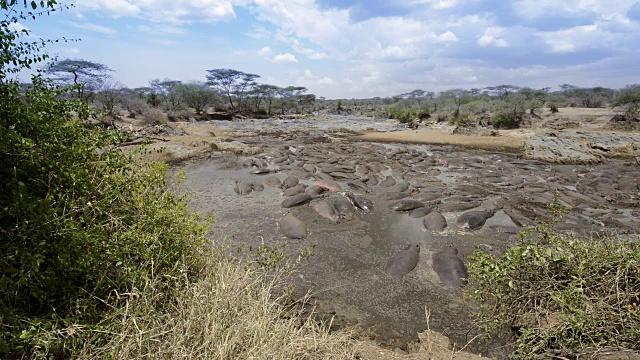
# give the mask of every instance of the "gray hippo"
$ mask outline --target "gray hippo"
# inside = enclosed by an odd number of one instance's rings
[[[420,246],[419,244],[414,244],[412,245],[408,245],[405,249],[389,259],[385,266],[385,273],[389,276],[397,278],[401,278],[409,273],[416,267],[419,260]]]
[[[454,288],[459,288],[463,286],[467,283],[468,273],[467,269],[462,260],[458,255],[458,250],[454,246],[450,245],[445,249],[435,253],[431,256],[433,261],[432,266],[434,270],[438,275],[443,284],[447,287]]]

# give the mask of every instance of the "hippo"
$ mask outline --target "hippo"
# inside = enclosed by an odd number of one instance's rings
[[[469,275],[466,267],[458,255],[458,251],[456,247],[450,246],[443,250],[435,253],[432,256],[432,266],[434,270],[438,275],[443,284],[447,287],[452,288],[460,288],[466,284]]]
[[[415,244],[411,245],[408,245],[405,249],[389,259],[385,266],[385,273],[389,276],[396,278],[402,278],[410,272],[416,267],[419,260],[420,248],[420,244]]]
[[[426,205],[422,202],[414,199],[404,199],[395,202],[389,205],[389,209],[395,211],[409,211],[418,208],[424,207]]]
[[[321,201],[323,202],[318,202],[312,205],[313,209],[321,216],[333,222],[338,222],[339,218],[340,218],[339,214],[335,208],[333,201]]]
[[[282,234],[288,238],[295,239],[303,239],[307,237],[307,230],[305,224],[294,216],[293,214],[289,213],[285,216],[279,220],[278,225],[279,229]]]
[[[296,195],[289,197],[288,197],[280,204],[284,208],[288,208],[298,206],[306,203],[312,200],[313,196],[306,194],[298,194],[300,195]]]
[[[442,232],[447,226],[447,221],[441,213],[437,211],[433,211],[426,215],[423,219],[423,224],[426,229],[432,231]]]
[[[249,182],[245,181],[236,180],[235,182],[234,191],[235,192],[240,195],[246,195],[250,193],[253,189],[253,184]]]
[[[355,208],[353,204],[347,198],[343,197],[339,197],[335,199],[335,207],[340,217],[346,220],[352,220],[355,213]]]
[[[457,218],[455,223],[457,227],[461,229],[470,231],[478,229],[482,227],[486,221],[488,219],[495,215],[495,211],[487,210],[480,210],[476,211],[470,211],[465,213],[461,215]]]
[[[282,196],[291,196],[298,195],[304,193],[305,193],[306,188],[307,187],[303,184],[300,183],[295,186],[287,189],[283,192]]]

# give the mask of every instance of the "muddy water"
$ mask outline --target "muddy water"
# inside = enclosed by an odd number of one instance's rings
[[[478,247],[498,253],[514,240],[515,235],[497,229],[516,228],[518,224],[534,223],[548,218],[549,212],[546,206],[557,190],[561,194],[563,203],[574,206],[574,212],[562,222],[563,229],[580,232],[608,230],[623,234],[636,234],[640,228],[638,205],[640,169],[614,164],[591,167],[568,165],[555,165],[518,159],[515,155],[473,152],[449,147],[398,145],[382,145],[343,142],[330,136],[292,135],[284,132],[280,135],[236,138],[252,146],[263,146],[264,153],[255,157],[265,159],[272,169],[282,169],[276,174],[282,181],[290,170],[300,170],[300,162],[325,170],[338,164],[354,169],[366,165],[379,164],[378,180],[390,174],[400,181],[410,183],[413,191],[442,193],[442,208],[454,202],[479,204],[475,209],[443,212],[449,226],[442,234],[425,230],[421,220],[388,209],[389,202],[379,198],[386,190],[378,185],[370,186],[374,195],[365,195],[374,202],[374,212],[358,212],[353,220],[334,223],[318,215],[309,204],[287,209],[281,207],[281,190],[266,186],[263,191],[241,196],[233,191],[235,181],[263,182],[264,176],[248,174],[251,168],[241,166],[246,159],[215,152],[209,161],[189,165],[185,168],[187,179],[181,186],[191,193],[191,210],[215,213],[214,239],[225,239],[235,246],[245,248],[262,244],[273,246],[283,245],[291,255],[314,244],[314,255],[297,269],[292,281],[300,294],[309,290],[314,294],[321,316],[335,315],[339,321],[362,324],[370,328],[375,337],[384,343],[400,346],[417,339],[417,333],[426,329],[425,308],[431,310],[430,327],[448,336],[461,346],[479,332],[472,323],[472,307],[464,301],[461,291],[445,288],[431,266],[431,255],[451,244],[457,247],[463,262]],[[383,269],[387,260],[409,244],[420,244],[422,249],[416,269],[400,280],[386,276]],[[469,210],[480,209],[487,200],[499,200],[503,205],[479,230],[463,232],[455,227],[456,217]],[[278,230],[276,222],[289,211],[306,224],[309,234],[305,240],[287,240]],[[477,341],[470,348],[488,354],[497,345]],[[290,165],[274,164],[273,159],[285,152],[292,161]],[[346,190],[348,181],[337,177],[337,181]],[[341,193],[331,192],[326,197],[340,197]],[[314,180],[300,180],[305,184],[312,184]],[[344,176],[344,169],[334,174]]]

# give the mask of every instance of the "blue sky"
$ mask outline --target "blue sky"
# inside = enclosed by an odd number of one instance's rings
[[[283,86],[294,85],[307,87],[310,93],[329,98],[359,98],[394,95],[420,88],[435,92],[453,88],[480,88],[493,85],[509,84],[539,88],[567,83],[585,87],[602,86],[617,88],[640,81],[640,0],[236,0],[77,0],[73,9],[19,24],[32,30],[33,36],[45,38],[68,37],[82,40],[48,47],[49,52],[63,58],[80,58],[105,64],[114,70],[113,77],[128,87],[145,86],[151,79],[205,80],[206,69],[231,68],[261,75],[260,82]]]

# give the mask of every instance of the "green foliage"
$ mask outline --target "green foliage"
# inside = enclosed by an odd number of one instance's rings
[[[428,107],[424,107],[420,109],[417,114],[418,119],[422,120],[423,121],[428,119],[431,118],[431,113],[429,108]]]
[[[597,239],[583,239],[554,231],[554,226],[569,209],[560,206],[557,198],[550,206],[554,215],[553,220],[521,234],[518,244],[508,249],[500,259],[483,252],[474,253],[469,269],[472,287],[467,290],[467,294],[481,305],[480,317],[488,335],[505,325],[514,330],[515,344],[514,358],[532,359],[544,354],[560,357],[569,357],[592,347],[615,347],[640,349],[640,241],[636,240],[626,240],[604,237]]]
[[[633,85],[628,85],[620,91],[613,102],[613,106],[626,106],[626,112],[632,115],[637,113],[640,109],[640,84],[635,84]]]
[[[558,106],[555,104],[551,104],[550,103],[549,108],[551,112],[552,113],[558,113],[559,111]]]
[[[402,123],[407,123],[417,118],[419,113],[413,108],[399,108],[394,105],[390,105],[386,107],[386,112],[389,118],[397,119]],[[430,117],[430,112],[429,115]]]
[[[336,110],[339,111],[343,110],[343,104],[341,98],[339,101],[338,99]]]
[[[0,312],[4,326],[0,336],[0,349],[15,355],[39,349],[45,353],[64,355],[73,345],[74,337],[52,336],[71,326],[91,326],[99,321],[109,307],[118,305],[118,295],[139,286],[148,278],[171,276],[193,265],[204,230],[195,217],[187,213],[183,200],[166,191],[165,166],[160,164],[140,165],[133,160],[134,154],[126,154],[109,146],[120,139],[120,134],[85,129],[80,119],[89,117],[90,109],[80,101],[59,100],[61,92],[39,77],[34,77],[33,85],[22,95],[16,83],[0,83],[0,159],[3,165],[0,170],[4,191],[0,193],[0,225],[2,229],[0,247]]]
[[[508,109],[497,111],[492,117],[492,124],[495,128],[512,129],[519,128],[521,123],[524,119],[524,109],[519,109],[516,104],[512,109]]]

